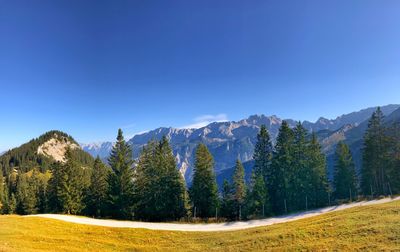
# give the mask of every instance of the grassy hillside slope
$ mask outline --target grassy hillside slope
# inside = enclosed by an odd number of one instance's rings
[[[67,223],[61,221],[38,218],[27,218],[19,216],[0,216],[0,251],[113,251],[117,250],[142,251],[237,251],[260,250],[374,250],[400,250],[400,201],[378,205],[359,207],[292,222],[265,227],[230,232],[208,233],[157,231],[90,226]]]

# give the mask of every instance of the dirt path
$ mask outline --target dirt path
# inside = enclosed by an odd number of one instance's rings
[[[108,227],[127,228],[141,228],[155,230],[184,231],[198,231],[202,232],[239,230],[244,229],[271,225],[279,223],[283,223],[319,215],[326,213],[342,210],[359,206],[363,206],[386,203],[391,201],[400,200],[400,196],[392,199],[388,198],[377,200],[359,202],[329,207],[277,217],[255,220],[224,223],[206,224],[185,224],[163,223],[138,222],[132,221],[127,221],[107,220],[97,219],[68,215],[48,214],[30,215],[25,217],[32,217],[49,218],[73,223]]]

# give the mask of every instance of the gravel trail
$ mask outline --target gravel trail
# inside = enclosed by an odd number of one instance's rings
[[[313,210],[276,217],[255,220],[230,222],[224,223],[202,224],[186,224],[164,223],[129,221],[107,220],[90,218],[70,215],[48,214],[29,215],[24,217],[47,218],[54,219],[79,224],[92,225],[108,227],[125,228],[140,228],[154,230],[183,231],[203,232],[222,231],[231,231],[271,225],[279,223],[283,223],[320,215],[331,212],[338,211],[359,206],[365,206],[385,203],[387,202],[400,200],[400,196],[392,199],[390,198],[386,198],[377,200],[357,202]]]

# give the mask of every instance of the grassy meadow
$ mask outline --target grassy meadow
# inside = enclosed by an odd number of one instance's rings
[[[0,251],[157,251],[263,251],[308,250],[321,251],[342,250],[400,251],[400,200],[389,203],[370,206],[358,207],[301,220],[264,227],[254,228],[240,231],[218,232],[185,232],[155,231],[139,229],[111,228],[73,224],[60,221],[41,218],[30,218],[14,215],[0,215]]]

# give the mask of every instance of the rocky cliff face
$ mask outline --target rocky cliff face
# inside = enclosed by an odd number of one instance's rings
[[[229,170],[234,166],[235,160],[239,158],[243,162],[247,162],[252,160],[253,152],[256,141],[256,137],[261,125],[265,124],[274,143],[283,119],[276,116],[253,115],[245,119],[239,121],[223,122],[215,122],[198,129],[159,128],[133,137],[127,142],[132,146],[134,159],[138,157],[142,148],[149,140],[154,139],[159,140],[165,135],[170,141],[177,160],[178,167],[189,185],[193,174],[194,154],[196,146],[201,142],[207,145],[215,160],[215,169],[217,176],[220,174],[229,174]],[[314,123],[306,121],[302,123],[304,127],[310,131],[318,132],[318,136],[324,151],[328,156],[332,154],[337,143],[342,140],[349,141],[351,144],[358,141],[362,136],[364,128],[363,122],[368,119],[376,108],[374,107],[344,115],[332,120],[321,118]],[[104,158],[106,153],[111,149],[112,143],[108,142],[89,148],[84,145],[83,149],[87,151],[94,156],[99,155]],[[389,105],[381,108],[385,115],[388,115],[400,107],[399,105]],[[287,121],[292,128],[298,122],[288,118]],[[332,165],[330,161],[330,169]]]
[[[39,146],[37,150],[37,154],[46,156],[52,158],[56,161],[61,162],[65,162],[65,154],[68,148],[72,149],[76,149],[81,147],[80,146],[73,142],[68,138],[63,136],[60,136],[56,133],[54,133],[54,136]]]

